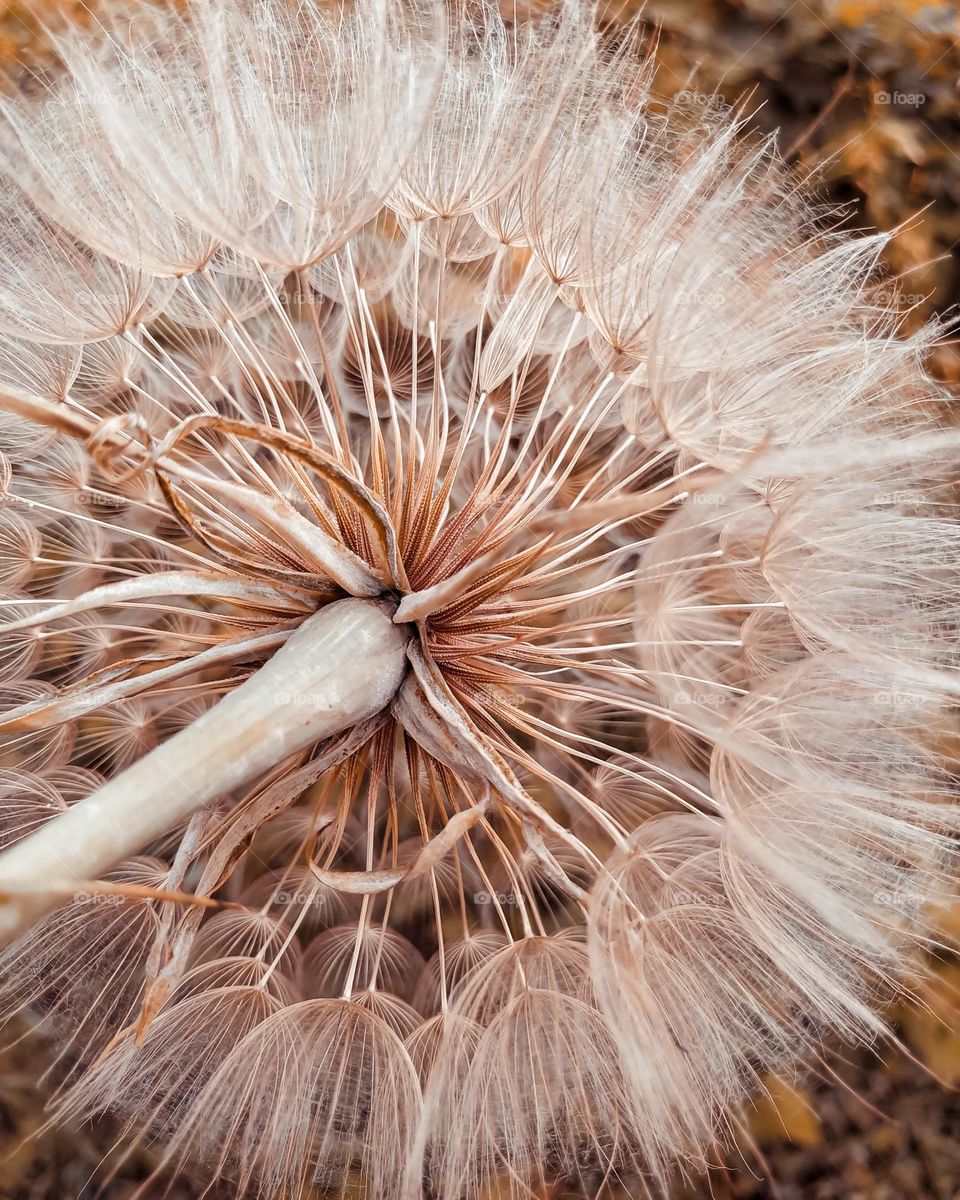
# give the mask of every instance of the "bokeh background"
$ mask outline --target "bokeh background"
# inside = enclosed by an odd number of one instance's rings
[[[960,4],[955,0],[648,0],[641,15],[659,41],[657,90],[695,103],[718,94],[762,132],[778,131],[781,149],[825,199],[841,207],[849,228],[898,230],[887,252],[887,270],[902,292],[908,328],[938,313],[950,318],[960,298]],[[919,1001],[890,1013],[902,1044],[856,1053],[826,1049],[818,1070],[795,1080],[767,1080],[766,1093],[742,1119],[738,1153],[720,1156],[707,1179],[677,1183],[677,1200],[960,1200],[960,906],[948,906],[936,915],[943,947],[930,953],[930,977],[918,982]],[[127,1200],[150,1171],[154,1159],[148,1146],[127,1155],[111,1120],[80,1131],[45,1130],[43,1100],[50,1081],[36,1082],[51,1058],[25,1025],[20,1042],[0,1054],[0,1200]],[[64,0],[0,1],[0,68],[9,78],[50,61],[48,29],[64,19],[96,20],[88,6]],[[960,387],[960,347],[948,330],[933,355],[933,370],[948,382]],[[197,1200],[201,1190],[182,1180],[150,1184],[143,1200]],[[603,18],[613,26],[632,17],[640,7],[632,1],[607,0]],[[209,1200],[233,1200],[228,1184],[206,1195]],[[612,1185],[603,1196],[623,1200],[631,1194]],[[576,1194],[558,1190],[542,1200],[572,1200]],[[125,0],[97,0],[121,8]]]

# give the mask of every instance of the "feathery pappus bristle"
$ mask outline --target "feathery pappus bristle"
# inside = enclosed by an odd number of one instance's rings
[[[957,818],[954,775],[960,584],[957,448],[945,393],[923,366],[939,327],[902,338],[895,298],[876,287],[886,235],[851,237],[729,109],[659,99],[640,25],[611,43],[579,0],[526,20],[487,1],[210,0],[179,13],[138,1],[122,18],[60,36],[61,69],[0,100],[0,938],[0,1014],[33,1009],[58,1047],[57,1121],[118,1111],[130,1144],[160,1144],[161,1167],[232,1179],[239,1196],[301,1200],[351,1184],[382,1200],[519,1198],[558,1182],[597,1197],[615,1179],[646,1195],[703,1166],[765,1074],[811,1059],[826,1038],[883,1038],[882,1002],[903,987],[929,937],[925,907],[949,886]]]

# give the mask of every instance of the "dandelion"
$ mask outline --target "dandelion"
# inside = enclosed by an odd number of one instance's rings
[[[517,1196],[558,1181],[597,1195],[616,1177],[653,1191],[704,1163],[764,1074],[814,1056],[824,1037],[871,1041],[886,1034],[879,1003],[902,986],[926,940],[924,906],[946,886],[956,821],[948,750],[957,697],[956,437],[944,426],[945,396],[922,365],[937,328],[901,339],[896,307],[875,281],[885,238],[844,236],[728,108],[660,102],[637,30],[610,44],[575,0],[528,21],[487,4],[211,0],[180,15],[138,3],[120,23],[61,37],[62,71],[0,102],[0,389],[3,501],[0,517],[0,1008],[34,1008],[59,1049],[58,1120],[118,1109],[130,1140],[162,1144],[162,1167],[229,1176],[241,1196],[305,1197],[359,1181],[377,1198]]]

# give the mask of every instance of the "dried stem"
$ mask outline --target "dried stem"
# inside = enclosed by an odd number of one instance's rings
[[[127,857],[138,852],[210,801],[251,781],[292,754],[367,719],[387,706],[401,683],[406,667],[407,630],[393,622],[389,605],[350,598],[331,604],[307,619],[263,667],[198,720],[0,857],[0,944],[10,941],[62,900],[62,883],[95,879]]]

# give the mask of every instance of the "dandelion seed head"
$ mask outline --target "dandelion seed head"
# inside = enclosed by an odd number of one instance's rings
[[[53,887],[57,907],[0,954],[0,1007],[40,1011],[67,1072],[53,1109],[64,1120],[118,1109],[131,1136],[159,1138],[165,1167],[230,1177],[240,1195],[306,1197],[360,1175],[376,1197],[519,1195],[557,1181],[596,1195],[615,1176],[652,1191],[705,1163],[763,1073],[811,1056],[823,1037],[883,1037],[879,1001],[900,986],[924,942],[923,909],[948,880],[955,820],[948,743],[957,690],[956,437],[944,429],[945,396],[923,365],[938,328],[901,338],[894,299],[873,287],[886,238],[841,235],[763,141],[726,110],[661,101],[639,27],[611,46],[581,3],[504,17],[495,6],[218,0],[174,14],[142,4],[124,22],[62,36],[62,73],[0,104],[0,411],[3,488],[0,512],[0,847],[16,855],[81,812],[93,845],[120,791],[177,814],[89,880],[72,867],[56,879],[0,873],[14,897]]]

